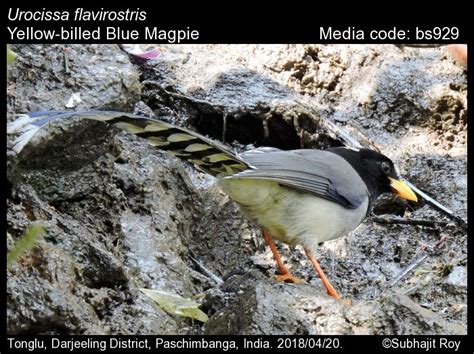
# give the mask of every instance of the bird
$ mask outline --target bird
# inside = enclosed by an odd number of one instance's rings
[[[236,153],[220,142],[204,136],[194,131],[153,118],[121,112],[92,110],[75,112],[45,111],[18,115],[16,119],[7,125],[7,133],[13,135],[13,140],[7,146],[10,153],[19,154],[37,132],[53,120],[78,118],[102,121],[125,130],[147,140],[150,144],[194,165],[198,170],[216,177],[218,185],[240,208],[246,217],[260,226],[265,239],[280,271],[275,280],[299,284],[303,281],[291,274],[282,260],[275,243],[274,239],[289,245],[301,245],[326,289],[328,295],[336,299],[342,299],[324,273],[313,253],[319,243],[344,236],[357,228],[369,214],[377,198],[384,193],[392,193],[406,200],[417,202],[417,196],[399,175],[391,159],[379,152],[364,148],[357,149],[343,146],[329,148],[325,150],[309,149],[283,150],[272,147],[259,147],[240,153]]]

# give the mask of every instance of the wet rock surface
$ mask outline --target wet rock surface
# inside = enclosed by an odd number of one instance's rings
[[[103,109],[130,110],[140,96],[141,85],[138,79],[138,73],[131,63],[127,55],[116,46],[90,45],[84,46],[46,45],[37,45],[33,46],[14,46],[18,54],[17,62],[10,69],[7,96],[8,103],[7,108],[9,113],[13,113],[44,110],[45,108],[58,110],[71,109],[81,110],[94,108]]]
[[[99,122],[65,121],[50,126],[43,137],[25,148],[20,156],[10,156],[7,166],[7,244],[10,249],[31,223],[42,222],[47,232],[32,251],[28,252],[7,270],[7,333],[82,334],[185,334],[466,334],[467,304],[467,233],[425,203],[409,204],[387,196],[379,199],[374,211],[359,228],[347,236],[321,245],[315,254],[334,285],[352,305],[330,299],[300,247],[279,246],[286,264],[306,285],[276,284],[274,263],[257,227],[243,217],[236,205],[217,189],[212,177],[205,176],[179,160],[148,145],[145,141]],[[7,95],[9,117],[32,110],[101,108],[140,112],[199,131],[224,142],[240,152],[251,146],[275,146],[283,149],[328,147],[345,143],[324,124],[326,120],[336,124],[364,143],[374,144],[394,160],[403,175],[460,216],[467,219],[466,73],[442,49],[401,49],[387,45],[312,45],[218,46],[202,45],[164,46],[158,59],[144,63],[129,57],[116,45],[15,45],[19,58],[10,69]],[[199,300],[210,319],[205,325],[166,313],[140,292],[139,288],[159,289]],[[405,267],[444,237],[447,244],[391,288],[388,283]],[[379,223],[375,216],[433,220],[429,226]],[[80,101],[69,100],[74,93],[79,93]],[[197,265],[202,264],[212,276]]]

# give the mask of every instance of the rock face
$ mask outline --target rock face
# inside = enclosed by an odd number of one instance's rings
[[[9,250],[32,223],[43,223],[47,232],[32,251],[26,253],[7,270],[7,333],[87,334],[465,334],[467,313],[466,232],[450,223],[425,226],[382,224],[369,217],[358,229],[346,237],[323,244],[315,253],[333,284],[353,305],[330,299],[300,249],[280,245],[286,264],[308,283],[299,286],[274,282],[275,267],[257,227],[243,217],[236,205],[218,190],[212,179],[175,158],[122,131],[97,122],[65,121],[50,125],[43,138],[27,146],[19,156],[10,156],[7,165],[7,243]],[[7,96],[9,118],[31,110],[100,108],[141,112],[178,125],[184,125],[224,142],[237,151],[264,145],[282,148],[323,148],[344,143],[325,122],[338,124],[364,144],[375,144],[396,162],[402,174],[465,219],[467,214],[466,123],[466,74],[441,49],[399,49],[394,46],[297,46],[164,46],[158,59],[145,63],[129,57],[115,45],[15,45],[19,58],[10,68]],[[166,313],[145,296],[138,288],[163,290],[200,301],[210,321],[202,324]],[[390,197],[382,197],[374,209],[374,213],[440,221],[449,221],[424,203],[410,205]],[[391,289],[388,283],[420,254],[422,248],[435,243],[445,235],[449,246],[433,255]]]

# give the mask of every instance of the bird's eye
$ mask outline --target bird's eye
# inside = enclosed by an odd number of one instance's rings
[[[382,171],[386,174],[389,174],[391,171],[391,167],[389,163],[384,161],[384,162],[381,163],[381,167]]]

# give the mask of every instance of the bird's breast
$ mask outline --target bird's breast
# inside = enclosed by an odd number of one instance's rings
[[[349,209],[329,200],[282,186],[275,182],[263,180],[234,178],[219,180],[222,189],[239,205],[246,216],[268,230],[273,237],[285,243],[292,245],[300,244],[306,247],[315,247],[318,243],[343,236],[352,231],[362,222],[366,215],[368,204],[368,198],[356,209]]]

